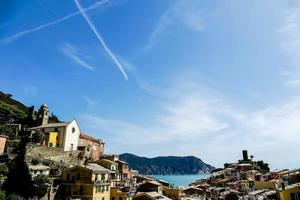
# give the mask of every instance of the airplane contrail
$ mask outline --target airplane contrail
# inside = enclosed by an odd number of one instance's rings
[[[85,11],[82,7],[79,1],[80,0],[74,0],[75,3],[83,17],[86,21],[94,33],[101,44],[102,46],[114,62],[122,73],[125,79],[128,80],[128,77],[121,64],[110,49],[106,44],[102,37],[101,36],[92,22],[89,18]]]
[[[6,44],[10,43],[27,34],[38,31],[44,28],[57,24],[66,20],[77,15],[81,14],[80,10],[76,12],[72,13],[54,21],[48,23],[32,28],[19,32],[13,35],[2,38],[0,40],[2,43]],[[98,2],[88,7],[83,9],[85,11],[91,10],[96,8],[108,2],[110,0],[104,0],[99,2]]]

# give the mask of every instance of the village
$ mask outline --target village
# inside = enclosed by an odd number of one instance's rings
[[[34,108],[29,112],[28,123],[36,126],[25,127],[21,124],[12,124],[17,135],[9,136],[2,133],[0,137],[1,166],[16,160],[23,152],[11,149],[12,138],[24,138],[21,132],[27,132],[24,158],[31,180],[36,183],[37,189],[30,199],[51,199],[104,200],[150,200],[163,199],[206,200],[236,200],[240,199],[255,200],[300,200],[300,169],[289,170],[285,169],[270,171],[268,164],[262,161],[254,161],[254,156],[248,156],[247,150],[242,151],[243,158],[237,162],[224,164],[224,168],[214,169],[208,179],[198,180],[185,187],[175,187],[171,184],[163,180],[159,180],[140,174],[135,170],[130,168],[129,164],[119,159],[118,155],[105,155],[105,143],[101,139],[97,139],[86,133],[81,132],[80,126],[76,120],[69,122],[60,122],[50,123],[48,106],[44,103],[38,111],[38,118],[34,120]],[[1,174],[1,182],[5,188],[11,173],[19,174],[15,172],[9,171]],[[13,182],[9,189],[14,193]],[[23,175],[16,178],[23,179]],[[13,169],[18,171],[18,167]]]

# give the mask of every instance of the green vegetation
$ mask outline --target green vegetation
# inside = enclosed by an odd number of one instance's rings
[[[0,200],[5,200],[6,195],[5,191],[0,190]]]
[[[13,194],[9,195],[7,198],[6,196],[6,200],[26,200],[24,198],[20,196],[15,194]]]
[[[49,187],[51,183],[51,179],[48,176],[44,175],[39,175],[35,177],[33,181],[34,181],[34,188],[35,192],[34,192],[36,197],[41,198],[45,196],[47,194],[48,190]]]
[[[33,121],[28,118],[30,111],[31,108],[16,100],[12,98],[12,95],[8,94],[6,94],[0,91],[0,131],[1,133],[5,133],[9,135],[13,135],[15,132],[16,127],[10,126],[8,124],[22,123],[22,125],[28,125],[30,126],[35,125]],[[51,113],[49,117],[49,123],[51,123],[60,122],[60,121],[57,116],[53,113]],[[37,119],[38,115],[36,111],[34,111],[32,117],[36,119]]]
[[[33,186],[33,182],[31,179],[31,175],[30,175],[28,167],[24,159],[26,149],[27,137],[22,137],[22,139],[18,147],[19,148],[18,152],[19,152],[15,159],[10,162],[8,167],[9,169],[7,176],[7,178],[3,184],[3,189],[5,190],[6,194],[11,195],[15,194],[25,198],[28,198],[33,196],[34,187]],[[21,133],[21,135],[25,136],[25,133]]]
[[[28,113],[28,107],[27,107],[23,104],[17,101],[12,98],[11,99],[12,95],[8,94],[6,94],[0,91],[0,115],[2,120],[4,121],[8,121],[12,119],[17,120],[25,119]]]

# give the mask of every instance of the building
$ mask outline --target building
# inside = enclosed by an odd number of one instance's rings
[[[274,190],[278,189],[279,183],[277,180],[272,180],[268,181],[254,181],[254,186],[255,190],[260,190],[267,189]]]
[[[47,104],[43,104],[38,111],[38,124],[40,125],[44,125],[48,124],[49,118],[49,113]]]
[[[118,168],[118,164],[117,162],[106,159],[102,159],[95,162],[96,163],[106,168],[111,170],[110,178],[111,186],[112,187],[120,186],[119,185],[119,184],[121,180],[121,175]]]
[[[171,200],[171,199],[159,193],[155,192],[143,192],[141,193],[137,193],[133,198],[133,200],[158,200],[156,199],[165,200]]]
[[[110,170],[99,165],[94,163],[90,163],[84,166],[78,165],[67,169],[63,171],[62,176],[62,182],[60,186],[60,190],[58,195],[58,199],[77,198],[83,200],[110,200],[110,187],[109,176]]]
[[[182,193],[186,196],[199,196],[204,194],[204,190],[200,188],[192,187],[193,186],[182,189]]]
[[[35,127],[33,127],[26,130],[33,132],[32,133],[36,131],[40,131],[44,134],[45,138],[42,142],[42,145],[52,148],[52,147],[61,148],[65,151],[70,151],[77,150],[78,144],[79,143],[80,129],[78,123],[74,120],[70,122],[53,123],[49,123]]]
[[[34,177],[35,177],[39,175],[47,175],[47,177],[50,173],[50,167],[43,165],[30,165],[28,166],[31,176]]]
[[[163,195],[168,197],[174,200],[180,200],[180,189],[178,188],[173,188],[165,186],[162,186],[162,193]]]
[[[162,186],[159,182],[155,181],[147,181],[145,182],[140,185],[139,184],[138,191],[143,192],[150,192],[154,191],[155,192],[162,193]]]
[[[300,183],[295,183],[297,184],[293,184],[288,186],[284,188],[280,191],[280,200],[299,200],[300,198]]]
[[[114,161],[118,163],[119,171],[121,174],[121,179],[123,182],[127,182],[130,181],[131,177],[131,173],[130,172],[128,163],[124,161],[118,160]]]
[[[81,148],[85,150],[86,154],[85,156],[91,157],[93,161],[98,161],[103,154],[104,150],[104,142],[103,144],[102,140],[98,139],[95,138],[83,133],[80,133],[79,138],[79,149]]]
[[[118,166],[119,172],[121,175],[121,184],[126,187],[128,186],[132,186],[134,184],[134,180],[131,174],[128,163],[121,160],[119,160],[119,156],[117,155],[106,155],[102,157],[105,159],[110,160],[118,163]]]
[[[1,134],[0,137],[0,155],[3,155],[5,150],[6,141],[8,137],[8,136]]]
[[[111,191],[110,195],[111,200],[132,200],[132,197],[134,193],[132,193],[128,187],[123,188],[111,187]]]

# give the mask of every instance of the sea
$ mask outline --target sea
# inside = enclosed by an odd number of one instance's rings
[[[175,186],[183,186],[181,187],[187,186],[191,183],[197,180],[202,179],[208,178],[211,175],[209,174],[195,174],[191,175],[147,175],[149,176],[159,180],[163,180],[169,182],[169,183],[174,185]]]

